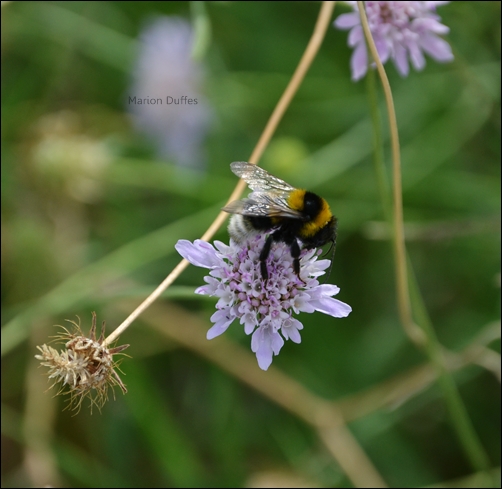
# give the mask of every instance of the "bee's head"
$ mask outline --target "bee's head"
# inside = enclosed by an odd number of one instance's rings
[[[329,242],[336,243],[337,219],[333,216],[331,216],[328,222],[318,229],[315,233],[310,240],[310,247],[320,247],[324,245]]]

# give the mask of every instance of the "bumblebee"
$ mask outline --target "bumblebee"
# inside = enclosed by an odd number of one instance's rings
[[[337,219],[332,214],[327,201],[314,193],[303,189],[297,189],[259,167],[250,163],[241,161],[231,163],[231,169],[234,174],[246,181],[252,192],[247,198],[230,203],[221,210],[232,214],[228,228],[231,237],[236,243],[241,243],[256,234],[269,233],[259,257],[262,278],[267,282],[268,276],[266,262],[273,242],[283,242],[290,247],[294,271],[299,277],[300,269],[300,253],[302,249],[313,249],[331,241],[333,248],[336,244]]]

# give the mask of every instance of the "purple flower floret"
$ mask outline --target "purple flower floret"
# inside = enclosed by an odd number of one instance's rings
[[[302,323],[291,316],[301,312],[312,313],[316,310],[334,317],[345,317],[352,311],[350,306],[332,297],[340,291],[336,285],[320,284],[317,278],[324,274],[329,265],[329,260],[318,260],[319,253],[314,250],[302,250],[300,280],[293,270],[293,261],[289,247],[283,243],[275,243],[267,260],[269,278],[265,284],[260,272],[259,257],[265,241],[265,236],[255,236],[243,246],[230,241],[230,246],[216,240],[214,246],[204,241],[196,240],[192,243],[186,240],[179,240],[175,246],[180,255],[194,265],[210,269],[209,275],[204,278],[206,284],[196,289],[195,293],[219,297],[215,311],[210,320],[215,324],[207,331],[207,338],[212,339],[225,332],[232,322],[236,319],[242,324],[247,335],[252,334],[251,347],[256,356],[261,369],[266,370],[271,365],[273,355],[277,355],[287,338],[296,343],[301,343],[300,331],[303,327]]]
[[[440,22],[441,18],[436,13],[436,7],[450,2],[443,1],[366,1],[365,5],[369,25],[381,62],[385,63],[391,57],[399,73],[403,76],[407,76],[409,72],[408,55],[415,70],[421,70],[426,66],[423,51],[439,62],[448,62],[454,60],[450,45],[438,35],[449,33],[449,28]],[[354,48],[351,60],[352,79],[356,81],[362,78],[366,73],[368,64],[368,56],[365,38],[356,2],[346,2],[351,4],[356,11],[340,15],[334,23],[335,27],[344,30],[349,30],[348,45]]]

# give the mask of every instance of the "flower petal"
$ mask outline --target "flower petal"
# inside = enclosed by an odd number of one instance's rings
[[[420,39],[420,44],[423,50],[433,58],[437,61],[442,62],[448,62],[453,60],[454,58],[450,45],[444,40],[432,34],[424,34]]]
[[[420,48],[416,42],[410,42],[408,45],[408,49],[410,54],[410,58],[414,68],[418,71],[422,70],[425,66],[425,58]]]
[[[296,314],[300,312],[312,313],[315,312],[315,308],[312,304],[310,295],[303,293],[304,294],[299,294],[293,298],[289,302],[291,307]]]
[[[210,243],[200,240],[195,240],[193,244],[190,241],[181,239],[176,243],[175,248],[181,256],[197,267],[212,268],[221,267],[224,262],[217,256],[216,251]]]
[[[350,306],[343,302],[333,298],[329,297],[323,297],[323,298],[312,300],[311,303],[317,311],[327,314],[334,317],[347,317],[352,310]]]
[[[208,331],[206,335],[207,339],[210,340],[220,335],[226,331],[231,323],[235,320],[235,316],[230,309],[222,309],[215,312],[211,317],[211,321],[215,323]]]
[[[409,74],[409,67],[406,50],[401,44],[396,42],[394,45],[394,62],[397,69],[400,74],[404,77]]]
[[[299,330],[303,329],[302,323],[294,318],[290,317],[284,321],[282,326],[281,331],[283,335],[286,339],[289,339],[295,343],[299,344],[301,342],[301,338]]]
[[[360,15],[356,12],[352,12],[350,13],[345,13],[338,16],[334,23],[335,27],[339,29],[344,30],[350,29],[360,24]]]
[[[449,27],[442,24],[435,19],[431,18],[418,18],[413,20],[412,27],[414,31],[419,31],[423,32],[428,31],[432,32],[436,34],[446,34],[450,31]]]
[[[352,80],[357,81],[365,75],[367,71],[367,62],[368,64],[367,56],[367,52],[366,47],[364,43],[360,43],[355,49],[353,53],[351,58],[351,62]]]
[[[388,61],[390,54],[389,44],[385,39],[375,38],[374,39],[378,54],[380,58],[381,63],[384,64]]]
[[[263,370],[267,370],[272,362],[273,353],[277,356],[284,343],[282,337],[269,326],[262,326],[253,333],[251,345],[253,353],[255,351],[259,367]]]
[[[316,287],[314,291],[309,292],[311,296],[315,298],[323,296],[331,296],[336,295],[339,293],[340,289],[339,287],[333,284],[322,284],[317,287]]]
[[[353,47],[358,45],[361,43],[365,44],[364,36],[364,32],[361,26],[356,27],[350,31],[348,38],[348,42],[347,42],[350,47]]]

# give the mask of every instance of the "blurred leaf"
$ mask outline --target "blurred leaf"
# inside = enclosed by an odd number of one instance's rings
[[[123,71],[128,72],[135,53],[137,49],[137,41],[129,37],[96,22],[80,14],[73,12],[66,7],[62,7],[54,3],[47,3],[39,4],[31,2],[9,13],[11,22],[26,23],[30,26],[29,32],[31,36],[39,36],[53,40],[64,46],[70,44],[89,57]]]
[[[211,23],[205,6],[205,2],[201,1],[191,1],[190,4],[193,20],[194,36],[192,51],[192,58],[197,61],[203,59],[211,43]]]
[[[191,441],[183,431],[161,396],[158,387],[151,381],[149,373],[138,364],[128,366],[128,380],[137,386],[137,395],[126,397],[128,404],[150,447],[150,455],[162,472],[167,485],[173,484],[178,487],[201,487],[203,483],[204,470]]]

